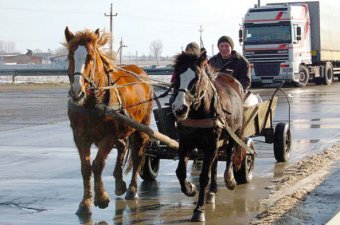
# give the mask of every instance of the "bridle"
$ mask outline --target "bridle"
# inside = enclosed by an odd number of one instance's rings
[[[74,76],[81,76],[89,85],[92,90],[93,88],[96,89],[97,87],[97,86],[92,80],[90,75],[90,78],[86,76],[82,73],[78,72],[77,72],[72,75]]]
[[[198,79],[196,83],[188,90],[189,89],[184,89],[182,88],[178,89],[178,92],[183,92],[188,98],[191,103],[192,108],[195,110],[197,110],[201,104],[202,99],[205,97],[207,91],[208,83],[210,82],[206,82],[204,89],[203,87],[203,92],[201,92],[198,90],[198,86],[203,78],[201,77],[205,76],[204,72],[203,70],[203,74],[197,75],[198,77]],[[196,69],[196,74],[198,73]],[[190,94],[193,93],[195,94]]]
[[[90,86],[89,89],[97,89],[97,86],[94,81],[96,65],[96,58],[93,59],[93,64],[94,66],[91,71],[91,75],[90,73],[89,76],[86,76],[85,74],[78,72],[73,73],[73,77],[76,76],[81,76],[89,85]],[[94,51],[95,53],[95,49],[91,49]],[[90,46],[91,48],[93,47],[91,46]]]

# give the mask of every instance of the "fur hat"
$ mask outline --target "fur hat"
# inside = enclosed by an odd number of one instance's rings
[[[223,36],[219,38],[218,41],[217,45],[218,47],[221,42],[225,42],[229,43],[229,44],[233,50],[234,46],[234,44],[232,38],[228,36]]]
[[[200,48],[196,42],[192,42],[188,44],[185,49],[185,52],[188,53],[196,55],[199,55],[200,53]]]

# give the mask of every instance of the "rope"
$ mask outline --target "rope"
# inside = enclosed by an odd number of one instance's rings
[[[136,77],[141,80],[143,80],[144,83],[146,79],[148,81],[154,81],[159,84],[161,84],[165,86],[170,87],[171,85],[171,83],[166,82],[158,80],[158,79],[147,77],[143,77],[138,74],[131,71],[130,71],[118,66],[115,66],[113,67],[119,70],[123,71],[132,75]],[[149,83],[152,84],[151,82]]]
[[[155,97],[151,98],[150,99],[139,102],[129,105],[123,108],[125,109],[125,110],[138,105],[146,103],[152,101],[162,98],[166,97],[171,90],[172,88],[172,86],[170,86],[165,92],[158,96],[155,95]]]

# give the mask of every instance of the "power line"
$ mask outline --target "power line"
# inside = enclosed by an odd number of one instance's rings
[[[83,11],[79,11],[57,10],[42,9],[38,9],[20,8],[12,8],[4,7],[6,8],[0,7],[0,10],[4,10],[21,11],[35,12],[48,13],[64,13],[81,14],[102,14],[99,12]]]

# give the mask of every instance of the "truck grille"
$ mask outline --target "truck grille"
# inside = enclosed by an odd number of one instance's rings
[[[254,63],[254,65],[255,75],[259,77],[264,76],[278,76],[280,71],[280,63],[276,63],[277,62],[273,63]]]
[[[259,50],[251,51],[249,50],[245,52],[245,56],[248,60],[249,61],[253,63],[262,62],[266,62],[268,61],[273,62],[284,61],[289,60],[288,50],[284,49],[280,50]]]

